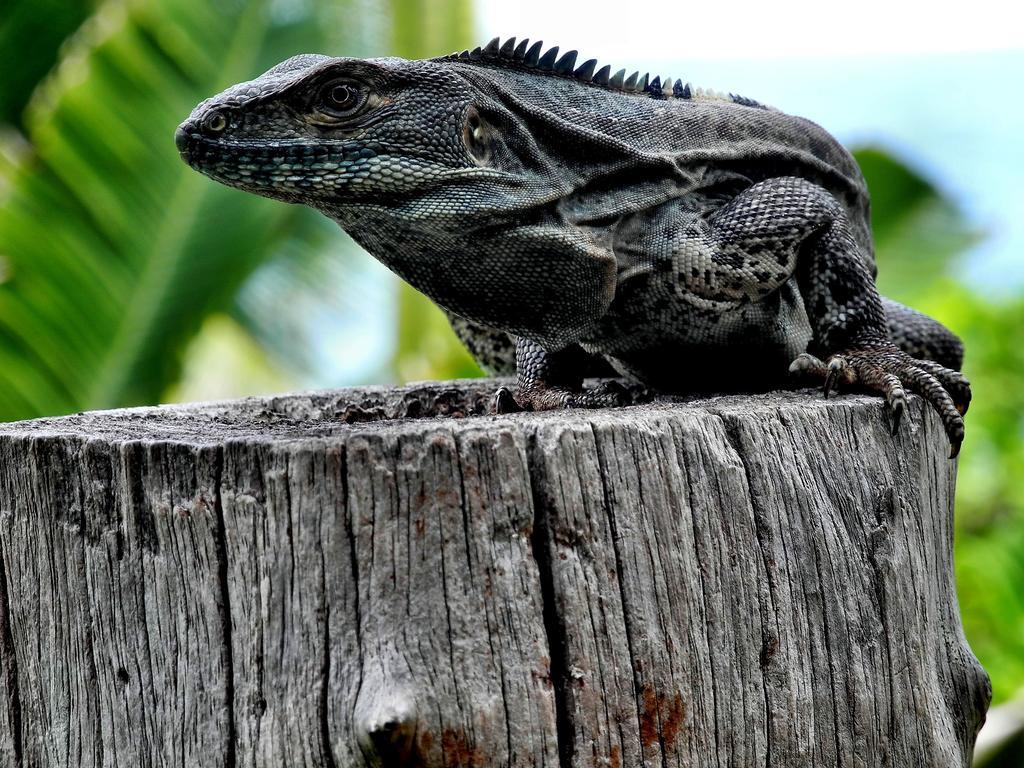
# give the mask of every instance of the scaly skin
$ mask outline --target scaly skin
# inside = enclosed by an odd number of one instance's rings
[[[959,339],[935,321],[877,294],[866,185],[853,158],[821,127],[743,98],[703,92],[675,80],[614,74],[590,60],[576,68],[576,53],[495,40],[485,48],[428,61],[297,56],[200,104],[178,130],[176,144],[189,165],[218,181],[257,194],[314,207],[339,223],[359,244],[450,313],[455,330],[486,369],[518,372],[517,390],[497,393],[497,409],[595,407],[623,403],[626,390],[609,385],[588,393],[581,388],[584,376],[617,372],[659,390],[762,389],[786,384],[788,370],[821,377],[827,392],[839,384],[875,390],[885,398],[898,425],[909,389],[923,395],[941,415],[955,456],[963,438],[962,414],[970,401]]]

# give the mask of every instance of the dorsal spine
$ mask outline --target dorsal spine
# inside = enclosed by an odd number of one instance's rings
[[[450,54],[436,60],[493,65],[571,79],[581,83],[629,94],[646,94],[651,98],[662,100],[671,98],[689,100],[697,94],[705,98],[712,98],[754,108],[767,108],[755,100],[733,94],[721,94],[692,88],[690,84],[670,77],[651,79],[648,73],[635,72],[627,78],[625,69],[612,74],[610,66],[597,68],[597,59],[591,59],[574,69],[578,53],[575,49],[559,55],[559,46],[553,46],[544,52],[542,40],[531,43],[528,38],[518,41],[513,36],[502,43],[500,38],[494,38],[485,46]]]

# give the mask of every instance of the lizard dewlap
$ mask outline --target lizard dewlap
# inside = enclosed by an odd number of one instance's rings
[[[493,40],[485,47],[431,60],[361,59],[300,55],[201,103],[178,129],[175,142],[186,163],[221,183],[283,201],[310,205],[334,220],[369,252],[447,311],[455,330],[486,370],[517,373],[517,389],[496,394],[498,409],[619,405],[628,396],[622,388],[581,389],[584,376],[615,372],[664,391],[767,388],[784,384],[791,370],[822,377],[827,392],[838,383],[878,391],[890,406],[894,431],[905,409],[907,389],[924,396],[941,416],[955,456],[962,441],[971,388],[959,371],[963,346],[941,323],[878,295],[866,185],[854,158],[820,126],[745,98],[696,89],[678,80],[618,71],[538,43]]]

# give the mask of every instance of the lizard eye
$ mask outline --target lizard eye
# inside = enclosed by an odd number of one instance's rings
[[[346,82],[332,81],[321,88],[320,95],[320,109],[331,116],[344,117],[352,115],[362,106],[364,99],[357,87],[351,83]]]
[[[224,131],[228,125],[228,120],[223,112],[215,110],[210,112],[202,122],[202,129],[209,135],[215,135]]]

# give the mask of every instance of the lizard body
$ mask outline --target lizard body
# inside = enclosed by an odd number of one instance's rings
[[[790,369],[823,377],[826,393],[838,382],[863,386],[885,395],[896,427],[905,408],[906,388],[919,392],[939,411],[955,454],[963,437],[962,417],[970,399],[959,339],[938,323],[877,293],[867,189],[855,160],[834,138],[814,123],[736,96],[701,91],[679,81],[598,69],[594,59],[576,67],[576,53],[495,40],[484,48],[425,61],[297,56],[200,104],[178,130],[176,142],[187,163],[220,182],[276,199],[313,206],[339,223],[360,245],[447,311],[457,334],[487,370],[518,373],[517,391],[496,394],[499,410],[621,404],[625,394],[616,388],[581,389],[583,376],[616,372],[660,390],[766,388],[783,384]]]

